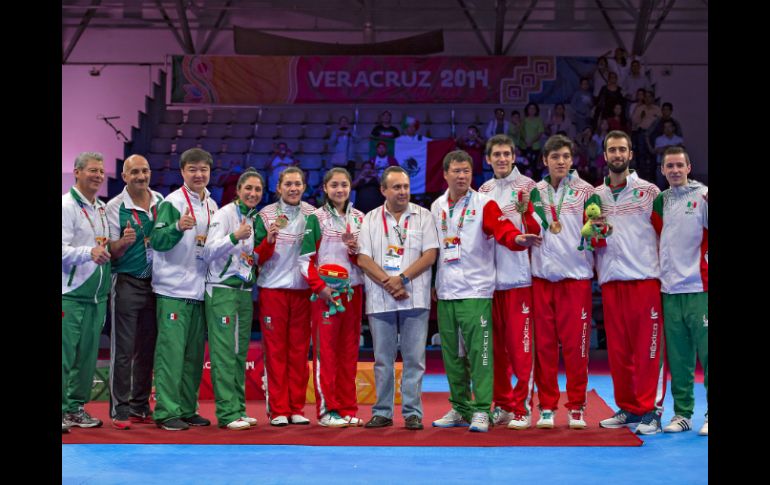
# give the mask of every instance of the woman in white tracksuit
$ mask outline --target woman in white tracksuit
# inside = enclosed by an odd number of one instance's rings
[[[208,266],[204,299],[211,364],[211,378],[214,390],[218,425],[233,430],[247,429],[257,424],[257,420],[245,414],[245,366],[250,338],[253,310],[251,291],[256,279],[256,265],[270,257],[276,239],[270,235],[256,249],[254,245],[254,219],[257,214],[256,207],[261,200],[264,188],[264,179],[254,168],[249,168],[238,178],[236,199],[216,212],[212,218],[203,256]]]

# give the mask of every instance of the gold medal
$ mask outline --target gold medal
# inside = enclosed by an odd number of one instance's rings
[[[287,217],[286,216],[282,214],[275,220],[275,224],[279,229],[283,229],[284,228],[288,225],[289,221]]]
[[[558,221],[553,221],[549,227],[549,231],[554,234],[557,234],[561,232],[562,228],[561,223]]]

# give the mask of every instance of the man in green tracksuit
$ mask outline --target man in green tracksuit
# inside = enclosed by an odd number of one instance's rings
[[[431,208],[440,243],[436,284],[439,332],[441,338],[442,356],[449,384],[452,409],[443,417],[432,422],[434,427],[469,427],[469,431],[488,432],[493,388],[492,301],[495,285],[494,244],[498,243],[513,251],[520,251],[541,243],[541,235],[523,234],[506,218],[494,200],[471,189],[473,160],[467,152],[457,149],[444,157],[444,176],[448,184],[448,191],[434,202]]]
[[[158,331],[154,361],[154,369],[157,402],[153,415],[157,425],[166,430],[185,430],[192,426],[208,426],[211,422],[197,414],[197,398],[203,367],[205,318],[203,306],[205,278],[207,266],[203,258],[203,251],[212,217],[218,208],[207,189],[213,160],[209,153],[194,147],[182,153],[179,162],[185,185],[172,193],[159,205],[157,220],[151,236],[151,245],[155,252],[153,260],[153,290],[157,297],[156,307]]]
[[[62,432],[68,432],[70,427],[75,426],[83,428],[98,427],[102,425],[101,420],[91,417],[84,409],[84,405],[90,398],[99,345],[99,337],[105,321],[107,300],[110,287],[110,256],[108,248],[109,230],[104,203],[97,198],[97,192],[104,181],[104,166],[102,154],[85,151],[76,158],[74,170],[76,185],[62,196],[62,417]]]
[[[674,401],[674,415],[669,424],[663,428],[663,432],[679,432],[691,430],[694,407],[693,390],[696,354],[704,371],[704,385],[708,394],[708,187],[687,177],[691,170],[689,157],[682,147],[669,147],[664,152],[661,169],[671,187],[657,196],[653,206],[653,224],[660,237],[659,253],[660,257],[662,302],[665,322],[666,355],[671,374],[671,388]],[[699,435],[708,435],[708,412],[700,430]]]

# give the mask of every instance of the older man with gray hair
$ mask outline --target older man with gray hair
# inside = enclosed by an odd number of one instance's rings
[[[102,426],[101,420],[90,416],[83,408],[90,398],[98,351],[99,337],[105,321],[110,272],[109,233],[105,205],[96,195],[105,178],[103,155],[95,152],[83,152],[76,158],[74,166],[75,185],[62,196],[62,409],[62,432],[68,432],[72,426],[86,428]]]

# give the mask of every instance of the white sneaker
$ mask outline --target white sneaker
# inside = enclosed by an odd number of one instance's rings
[[[705,421],[698,434],[701,436],[708,436],[708,416],[706,416]]]
[[[226,427],[231,430],[245,430],[250,428],[252,426],[248,423],[240,418],[235,420],[228,424],[227,425]]]
[[[488,430],[490,421],[488,413],[484,412],[473,412],[472,419],[470,424],[469,431],[474,432],[487,432]]]
[[[554,427],[555,417],[555,411],[551,410],[544,409],[540,411],[540,417],[537,422],[536,427],[540,429],[551,429]]]
[[[540,409],[540,419],[537,420],[535,427],[542,429],[549,429],[553,428],[554,422],[556,418],[556,412],[549,409]]]
[[[347,422],[349,426],[356,427],[363,426],[364,424],[363,420],[354,416],[344,416],[346,417],[341,418]]]
[[[270,420],[270,425],[273,426],[281,427],[286,426],[289,424],[288,418],[285,416],[278,416]]]
[[[308,425],[310,422],[310,420],[299,414],[292,414],[290,418],[290,422],[291,424],[304,425]]]
[[[569,420],[569,429],[584,429],[588,426],[584,418],[584,411],[581,409],[577,409],[575,410],[571,410],[568,412]]]
[[[499,407],[495,407],[492,414],[492,422],[496,425],[505,425],[509,423],[513,417],[513,413],[508,412],[503,409]]]
[[[520,430],[529,428],[531,425],[531,415],[517,414],[514,413],[512,418],[507,426],[510,429],[515,429]]]
[[[337,412],[332,411],[322,416],[322,417],[319,421],[319,425],[326,427],[330,427],[339,428],[348,426],[348,422],[341,418]]]
[[[242,416],[240,419],[243,421],[247,422],[250,426],[256,426],[258,422],[256,418],[246,416]]]
[[[669,424],[663,428],[663,431],[669,433],[675,433],[679,432],[688,431],[692,429],[692,420],[679,415],[675,415],[671,420]]]
[[[455,409],[451,409],[446,415],[439,419],[432,422],[432,426],[437,427],[445,428],[458,427],[466,427],[470,425]]]

